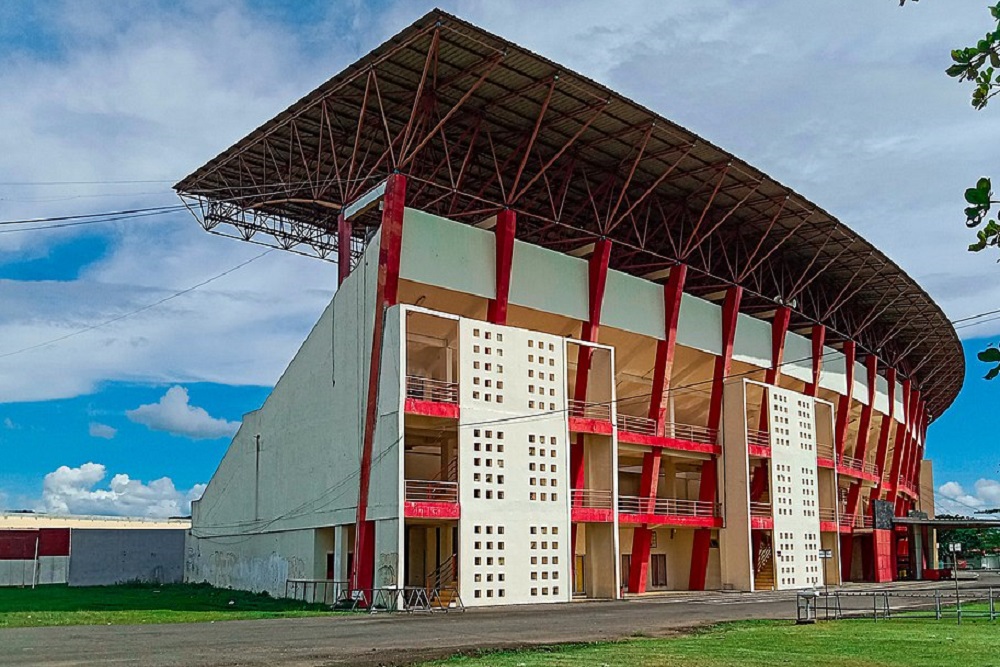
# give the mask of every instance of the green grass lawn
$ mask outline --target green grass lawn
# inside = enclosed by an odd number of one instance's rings
[[[636,639],[619,642],[569,646],[538,650],[504,652],[452,659],[426,664],[443,667],[735,667],[767,667],[773,665],[794,665],[856,667],[892,666],[907,667],[1000,667],[1000,625],[986,621],[968,622],[959,627],[955,622],[899,620],[875,623],[870,620],[845,620],[798,626],[791,622],[758,621],[721,624],[684,637],[661,639]]]
[[[216,588],[206,585],[174,584],[165,586],[129,585],[101,587],[74,587],[51,585],[34,588],[0,588],[0,628],[35,626],[198,622],[325,615],[333,613],[321,605],[272,598],[266,595]]]

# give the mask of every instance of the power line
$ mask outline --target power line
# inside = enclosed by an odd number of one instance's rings
[[[37,349],[69,339],[136,315],[156,307],[198,289],[232,273],[271,253],[275,249],[270,249],[251,258],[206,280],[184,289],[173,293],[157,301],[135,309],[114,317],[55,338],[5,353],[0,354],[0,359],[9,357]]]

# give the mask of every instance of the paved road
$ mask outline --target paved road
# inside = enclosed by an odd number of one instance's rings
[[[634,635],[665,636],[705,623],[760,618],[793,619],[796,611],[794,593],[684,593],[614,602],[577,602],[568,604],[515,607],[429,615],[358,615],[315,618],[144,626],[81,626],[0,630],[0,666],[67,667],[98,665],[141,665],[145,667],[297,667],[405,665],[468,650],[616,639]],[[880,588],[912,591],[948,587],[948,583],[891,584]],[[999,577],[962,582],[962,588],[998,584]],[[870,585],[848,585],[846,591],[876,588]]]
[[[755,597],[737,594],[652,598],[621,602],[587,602],[427,615],[368,615],[191,624],[137,626],[83,626],[0,630],[0,666],[63,667],[86,665],[141,665],[145,667],[212,667],[247,666],[315,667],[333,665],[402,665],[468,650],[621,638],[638,633],[657,637],[709,622],[755,618],[794,618],[794,598],[783,594],[765,594]]]

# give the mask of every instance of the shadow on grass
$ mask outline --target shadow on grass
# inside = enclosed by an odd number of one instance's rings
[[[149,584],[125,584],[114,586],[92,587],[71,587],[64,585],[48,585],[31,588],[0,588],[0,614],[24,612],[98,612],[129,611],[228,612],[279,612],[302,611],[317,612],[330,611],[328,606],[272,597],[267,594],[215,588],[206,584],[171,584],[158,586]]]

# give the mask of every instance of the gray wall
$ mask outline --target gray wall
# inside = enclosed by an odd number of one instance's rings
[[[74,529],[71,536],[71,553],[69,569],[69,586],[110,585],[134,581],[165,583],[179,583],[183,580],[185,531],[164,529],[130,529],[126,530],[106,529]]]

